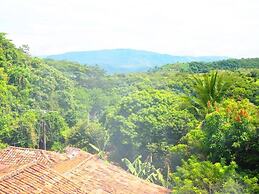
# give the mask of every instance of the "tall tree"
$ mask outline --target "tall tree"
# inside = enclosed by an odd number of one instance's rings
[[[219,75],[217,71],[214,73],[208,74],[204,74],[203,77],[194,77],[192,81],[193,81],[193,86],[194,96],[188,98],[197,115],[203,117],[204,117],[206,113],[207,113],[214,108],[215,108],[216,104],[217,103],[221,102],[228,87],[228,83],[226,79],[224,78],[223,74]]]

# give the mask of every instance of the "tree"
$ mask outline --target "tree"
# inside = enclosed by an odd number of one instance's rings
[[[38,148],[38,144],[39,138],[36,129],[38,121],[38,115],[35,111],[31,110],[24,112],[19,119],[18,124],[18,126],[16,130],[17,145],[20,146],[25,147],[29,147]]]
[[[212,109],[216,107],[216,103],[217,103],[221,102],[223,98],[228,87],[228,83],[223,76],[224,75],[218,75],[218,71],[214,73],[209,74],[205,74],[204,73],[203,78],[198,77],[194,77],[193,80],[193,85],[194,97],[188,97],[189,101],[196,112],[198,116],[204,117],[206,113],[209,113]]]
[[[251,178],[243,177],[236,172],[237,166],[234,161],[227,165],[223,162],[219,163],[213,163],[209,161],[198,161],[194,156],[186,161],[184,161],[182,166],[177,168],[176,172],[172,173],[173,193],[180,194],[193,193],[202,194],[227,193],[255,193],[258,191],[257,178]]]
[[[258,123],[258,111],[256,106],[251,103],[247,100],[243,100],[237,102],[233,100],[225,100],[218,110],[207,115],[202,125],[202,129],[205,133],[204,146],[206,148],[209,158],[213,161],[219,161],[224,158],[229,162],[234,159],[242,168],[252,169],[250,170],[258,169],[259,159],[258,161],[259,149],[258,142],[259,138]]]
[[[154,160],[161,160],[163,152],[161,148],[164,145],[174,144],[191,129],[196,126],[196,121],[194,117],[185,110],[179,110],[180,99],[174,93],[163,90],[150,89],[134,92],[131,94],[124,97],[118,105],[109,108],[106,114],[106,123],[111,135],[111,142],[113,146],[113,159],[120,160],[122,156],[131,159],[140,154],[145,157],[149,154],[154,154]]]
[[[78,123],[65,134],[67,144],[70,144],[79,148],[92,152],[98,151],[97,148],[100,151],[106,151],[106,149],[109,139],[109,135],[105,129],[98,122],[94,121],[89,122],[88,120],[82,120],[82,121]]]
[[[52,149],[56,148],[61,149],[62,143],[64,147],[65,140],[64,137],[68,129],[68,128],[67,124],[62,116],[57,112],[51,111],[53,112],[43,112],[39,118],[38,122],[37,131],[39,138],[39,148],[44,149]],[[51,146],[56,145],[53,147]]]

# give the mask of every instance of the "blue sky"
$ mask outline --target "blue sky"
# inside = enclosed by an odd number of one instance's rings
[[[191,55],[195,56],[208,55],[215,55],[235,57],[259,57],[259,0],[108,0],[0,0],[1,9],[0,16],[0,31],[8,33],[8,38],[12,40],[18,46],[22,44],[29,44],[32,55],[44,55],[61,53],[71,51],[93,50],[117,48],[129,48],[146,50],[177,55]]]

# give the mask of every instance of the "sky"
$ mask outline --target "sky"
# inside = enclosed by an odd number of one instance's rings
[[[120,48],[128,48],[152,51],[176,55],[203,56],[224,56],[240,58],[243,57],[259,57],[259,0],[0,0],[0,32],[7,32],[7,37],[13,41],[17,46],[24,44],[29,44],[31,55],[46,55],[62,53],[72,51],[81,51]]]

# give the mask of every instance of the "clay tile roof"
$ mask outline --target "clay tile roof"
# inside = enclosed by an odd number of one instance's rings
[[[64,161],[57,163],[51,166],[51,168],[55,170],[60,173],[65,173],[78,165],[83,161],[92,157],[93,155],[86,152],[80,150],[80,151],[76,156],[72,157],[68,156],[68,159],[64,160]],[[66,154],[68,154],[67,152]]]
[[[33,164],[25,165],[6,175],[0,178],[0,193],[16,194],[19,193],[37,193],[48,194],[52,193],[59,194],[85,194],[88,193],[80,189],[80,187],[65,177],[61,175],[53,170],[45,166],[35,163],[31,163]]]
[[[170,193],[169,190],[160,186],[150,183],[135,176],[118,167],[100,159],[96,156],[83,151],[79,149],[69,148],[66,154],[61,154],[53,152],[35,149],[11,147],[0,151],[0,178],[0,193],[51,193],[82,193],[86,192],[92,194],[163,194]]]
[[[88,192],[99,189],[103,190],[103,192],[121,194],[163,194],[170,193],[170,190],[146,181],[139,178],[114,165],[99,159],[96,156],[92,155],[92,157],[89,157],[68,172],[67,171],[64,175],[74,182],[81,186],[85,190]]]
[[[54,163],[56,163],[63,159],[65,159],[63,155],[53,152],[37,149],[26,148],[14,147],[11,146],[5,149],[1,150],[0,151],[0,165],[13,166],[18,166],[26,164],[33,162],[38,162],[45,165],[50,165]]]

